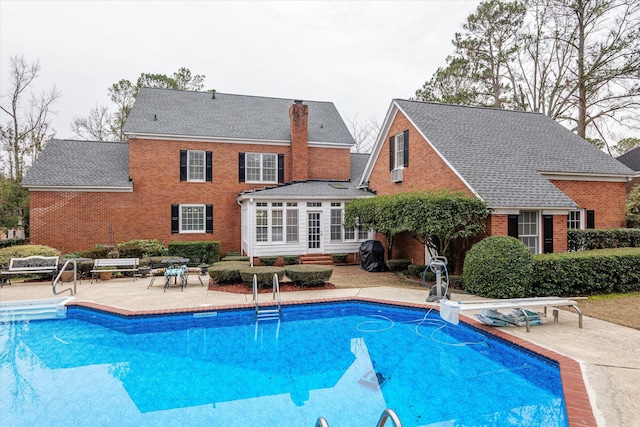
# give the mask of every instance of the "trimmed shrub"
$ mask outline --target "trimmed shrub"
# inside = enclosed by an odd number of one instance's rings
[[[282,267],[263,266],[261,267],[251,267],[240,269],[239,272],[243,283],[252,286],[254,273],[257,278],[257,283],[259,287],[268,287],[273,285],[273,278],[276,273],[278,276],[278,280],[281,281],[284,276],[284,271]]]
[[[466,291],[483,297],[496,298],[515,298],[529,295],[531,288],[531,277],[533,269],[532,255],[527,247],[520,240],[507,236],[490,236],[477,243],[467,252],[464,263],[464,273],[463,278]]]
[[[333,254],[331,255],[333,263],[336,264],[347,264],[348,254],[338,253],[337,254]]]
[[[284,271],[286,275],[295,285],[302,286],[315,286],[324,284],[331,277],[333,270],[332,266],[318,265],[296,265],[294,266],[289,266],[285,267]]]
[[[208,268],[208,275],[217,283],[239,283],[242,281],[239,270],[250,266],[249,262],[217,262]]]
[[[272,266],[276,264],[277,262],[279,257],[275,256],[276,257],[270,256],[266,256],[264,257],[259,257],[258,259],[260,266]]]
[[[28,245],[29,243],[29,239],[23,238],[19,238],[21,239],[10,239],[0,240],[0,248],[4,248],[13,246],[22,245]]]
[[[634,228],[629,229],[625,228],[617,229],[603,229],[571,230],[568,231],[568,249],[570,252],[575,251],[601,249],[631,247],[640,247],[640,229]]]
[[[249,261],[249,257],[247,256],[238,256],[234,255],[232,256],[225,256],[225,257],[221,259],[221,261],[226,262],[238,262],[238,261],[242,262]]]
[[[622,249],[606,249],[587,251],[534,255],[533,260],[532,291],[534,296],[583,296],[621,292],[640,291],[640,248],[624,248]]]
[[[107,258],[107,257],[111,249],[102,245],[98,244],[93,248],[83,251],[78,252],[79,257],[97,259]]]
[[[395,272],[401,272],[406,271],[411,263],[412,262],[408,259],[390,259],[386,261],[386,265],[389,270]]]
[[[220,241],[197,241],[189,242],[178,241],[169,243],[168,250],[168,256],[177,256],[190,259],[190,264],[210,264],[219,261],[220,257]]]
[[[8,265],[11,258],[22,258],[30,256],[59,256],[60,252],[53,248],[41,245],[18,245],[0,249],[0,265]]]
[[[296,255],[286,255],[282,257],[284,265],[295,265],[300,263],[300,257]]]
[[[456,289],[463,290],[464,288],[464,279],[462,275],[450,275],[449,278],[449,286]]]
[[[121,258],[140,258],[154,256],[160,256],[164,255],[164,247],[162,243],[156,239],[138,239],[120,243],[116,245]]]

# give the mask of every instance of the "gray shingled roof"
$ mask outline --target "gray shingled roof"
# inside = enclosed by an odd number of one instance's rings
[[[128,143],[118,143],[53,139],[47,144],[23,179],[22,185],[26,187],[38,187],[42,186],[63,187],[69,186],[80,187],[92,187],[131,188],[132,184],[129,180],[129,150]]]
[[[151,88],[141,88],[123,131],[128,134],[177,135],[182,136],[260,140],[291,141],[289,109],[294,100],[287,99],[215,93],[215,100],[210,92],[183,91]],[[351,145],[355,142],[333,103],[327,102],[305,101],[309,111],[309,142],[344,144]]]
[[[620,162],[635,171],[640,171],[640,147],[638,147],[616,158]]]
[[[242,193],[240,197],[245,196],[272,198],[304,198],[315,199],[319,198],[328,199],[342,199],[347,198],[352,199],[360,197],[373,196],[371,192],[357,188],[358,183],[368,159],[369,154],[360,154],[352,153],[350,158],[351,164],[351,177],[350,181],[327,181],[313,180],[291,183],[269,188],[252,190]]]
[[[479,195],[492,207],[548,207],[573,208],[577,204],[543,176],[541,172],[561,174],[595,174],[627,176],[633,174],[631,170],[551,119],[542,114],[488,108],[448,105],[402,100],[394,100],[401,109]],[[421,159],[410,156],[410,166],[429,168],[428,164],[420,165]]]

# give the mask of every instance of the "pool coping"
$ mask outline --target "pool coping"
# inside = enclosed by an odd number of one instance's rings
[[[459,319],[468,325],[481,330],[531,352],[545,357],[558,363],[559,367],[569,427],[599,427],[593,412],[580,364],[573,359],[520,338],[509,334],[497,328],[486,325],[472,318],[467,317]],[[244,309],[255,309],[255,304],[250,303],[231,305],[210,305],[206,306],[147,310],[132,310],[86,301],[71,301],[66,305],[98,310],[125,317],[193,313],[215,311],[226,311]],[[424,309],[426,305],[422,304],[355,296],[345,297],[297,300],[282,302],[281,306],[294,305],[303,305],[323,303],[350,302],[365,302]],[[275,303],[259,303],[259,307],[272,307]]]

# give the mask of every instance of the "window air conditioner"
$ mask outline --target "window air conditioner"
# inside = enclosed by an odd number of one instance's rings
[[[402,182],[403,180],[403,169],[393,169],[391,173],[391,178],[392,182]]]

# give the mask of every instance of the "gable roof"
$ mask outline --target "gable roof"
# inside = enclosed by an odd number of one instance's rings
[[[395,99],[392,103],[376,145],[375,157],[378,156],[389,126],[398,112],[404,114],[427,141],[469,188],[492,208],[551,208],[572,209],[578,205],[552,183],[549,179],[601,179],[625,181],[633,174],[631,170],[604,153],[596,147],[542,114],[489,108],[439,104]],[[367,166],[363,180],[367,180],[375,162],[373,158]],[[421,159],[411,158],[412,165],[420,164]]]
[[[251,198],[260,198],[269,199],[276,198],[281,199],[285,198],[298,199],[320,199],[349,200],[361,197],[371,197],[375,195],[372,192],[358,187],[360,177],[370,154],[354,153],[350,153],[351,177],[349,181],[308,180],[306,181],[289,183],[265,188],[248,190],[242,193],[238,196],[238,200],[243,200]]]
[[[640,147],[638,147],[624,154],[617,157],[616,160],[622,163],[631,169],[635,171],[640,171]]]
[[[124,134],[142,136],[186,137],[219,140],[232,141],[262,141],[276,143],[291,143],[289,114],[289,107],[294,103],[294,99],[275,98],[229,94],[206,92],[186,91],[151,88],[141,88],[124,128]],[[308,141],[311,146],[317,144],[348,148],[355,142],[333,103],[329,102],[305,101],[309,111],[308,122]]]
[[[32,190],[45,189],[65,189],[105,191],[132,191],[132,183],[129,179],[129,144],[121,142],[103,142],[53,139],[49,141],[23,179],[22,185]]]

